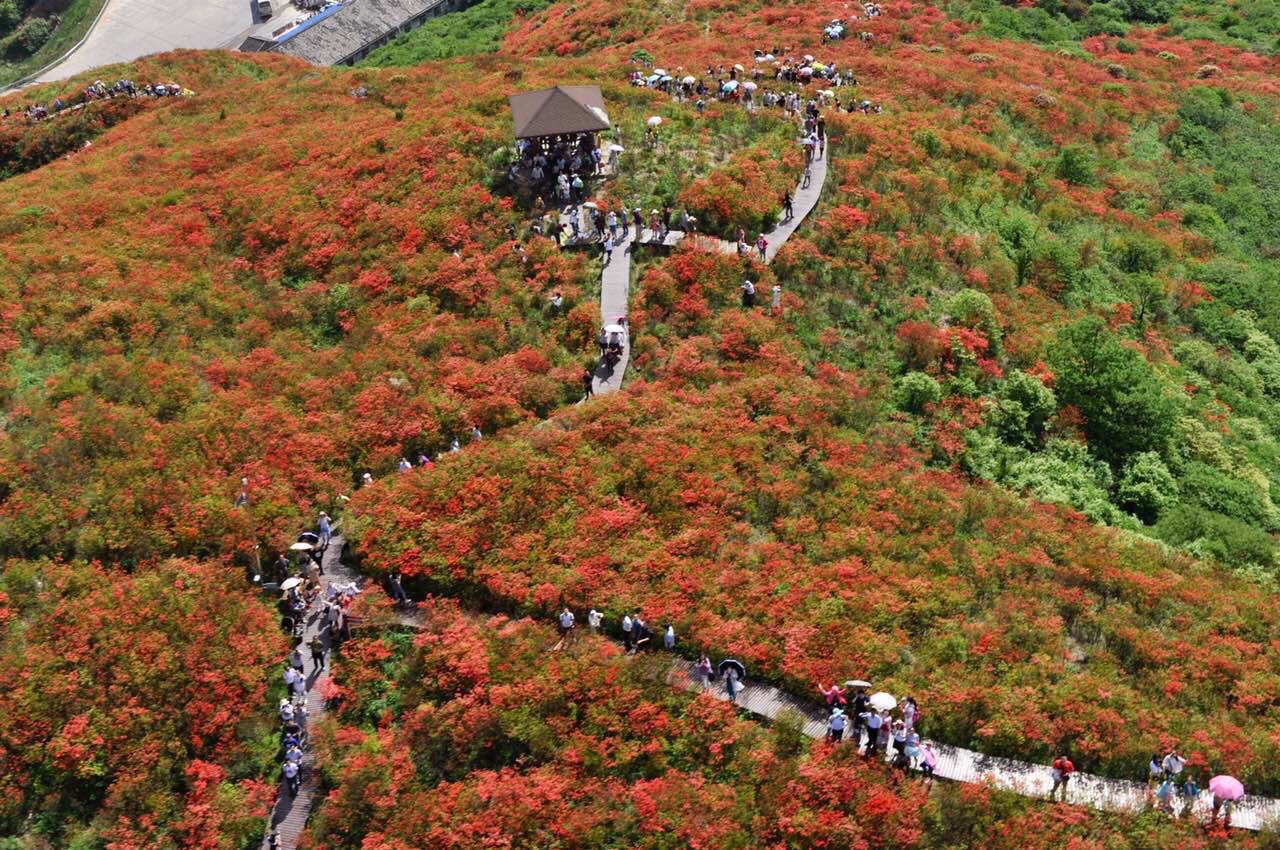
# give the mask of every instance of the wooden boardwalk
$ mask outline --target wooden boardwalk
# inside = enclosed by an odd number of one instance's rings
[[[969,749],[932,742],[937,758],[935,777],[958,782],[986,784],[1030,798],[1047,799],[1053,782],[1049,765],[987,755]],[[772,721],[787,711],[800,718],[802,731],[812,739],[824,738],[827,732],[826,713],[815,698],[800,697],[768,684],[744,680],[734,702],[743,711]],[[1065,802],[1109,812],[1136,813],[1152,805],[1146,784],[1076,772],[1070,782]],[[295,850],[316,799],[316,773],[313,753],[308,751],[304,759],[304,781],[299,794],[291,799],[282,783],[280,795],[271,822],[280,832],[280,847]],[[1249,796],[1236,804],[1231,823],[1234,828],[1256,831],[1280,829],[1280,800]],[[670,686],[693,692],[706,692],[726,702],[729,696],[720,682],[708,689],[695,677],[691,661],[676,659],[665,677]],[[326,580],[363,582],[363,578],[341,562],[343,539],[335,534],[323,561]],[[327,668],[317,676],[309,670],[307,700],[310,724],[324,715],[322,691],[330,676]],[[1204,789],[1192,805],[1191,812],[1182,811],[1181,799],[1175,805],[1181,816],[1207,820],[1211,811],[1212,796]],[[401,624],[421,627],[419,614],[402,612],[399,616]],[[304,638],[304,644],[320,631],[312,621]]]
[[[646,228],[638,230],[632,225],[613,248],[611,260],[603,267],[601,285],[601,326],[612,324],[629,314],[629,292],[631,276],[631,257],[636,244],[654,245],[654,233]],[[775,227],[767,236],[766,261],[771,261],[785,243],[817,205],[827,175],[827,160],[824,156],[813,161],[809,186],[798,185],[793,196],[793,216]],[[597,395],[610,394],[620,389],[630,357],[630,335],[624,337],[622,358],[611,371],[602,363],[598,366],[593,382],[593,392]],[[736,253],[736,244],[718,238],[699,235],[692,242],[699,248],[730,253]],[[677,245],[686,238],[686,232],[673,230],[665,234],[662,245],[669,247]],[[561,221],[569,228],[569,210],[561,212]],[[753,244],[749,256],[757,256]]]
[[[304,830],[317,796],[317,773],[314,751],[308,745],[304,750],[301,787],[297,795],[291,795],[285,782],[281,780],[277,801],[271,815],[270,825],[279,832],[279,848],[294,850]],[[318,635],[331,647],[329,631],[313,606],[300,646],[306,661],[307,688],[305,701],[308,718],[308,727],[313,727],[325,714],[324,692],[330,679],[331,655],[323,671],[317,671],[313,668],[308,647],[311,640]],[[344,539],[336,534],[331,537],[330,544],[324,555],[322,583],[356,581],[360,578],[341,562]],[[263,847],[267,846],[264,836]]]
[[[1052,783],[1051,766],[986,755],[975,751],[934,742],[933,746],[938,759],[935,776],[949,780],[968,783],[983,783],[1027,797],[1048,799]],[[1151,806],[1151,799],[1146,784],[1076,772],[1069,783],[1065,802],[1109,812],[1137,813]],[[792,712],[801,719],[803,732],[811,738],[824,738],[827,733],[826,713],[812,700],[804,700],[770,685],[745,682],[734,701],[743,711],[771,720],[786,712]],[[1270,798],[1247,796],[1236,804],[1231,821],[1232,827],[1254,831],[1280,828],[1280,801]],[[682,660],[674,664],[668,676],[668,683],[675,687],[696,692],[704,691],[704,685],[694,676],[692,664]],[[1203,821],[1208,819],[1212,810],[1212,795],[1203,789],[1189,812],[1182,812],[1182,800],[1175,801],[1175,810]],[[729,698],[722,684],[715,684],[706,692],[726,702]],[[841,745],[854,745],[851,740]]]

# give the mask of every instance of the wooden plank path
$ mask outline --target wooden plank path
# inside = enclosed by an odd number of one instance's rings
[[[611,324],[628,315],[632,252],[636,244],[654,244],[654,233],[646,228],[638,230],[632,225],[613,248],[611,260],[603,267],[601,285],[601,326]],[[799,184],[793,195],[793,216],[778,225],[767,234],[766,262],[771,261],[785,243],[817,205],[828,173],[826,156],[813,160],[809,185]],[[623,354],[614,369],[610,371],[601,361],[593,380],[593,392],[597,395],[607,395],[620,389],[630,357],[630,341],[627,335],[623,341]],[[697,235],[693,242],[699,248],[734,254],[737,249],[735,243],[713,237]],[[685,232],[672,230],[665,235],[662,244],[669,247],[677,245],[687,237]],[[561,221],[571,232],[570,215],[577,214],[576,208],[568,208],[561,212]],[[756,256],[753,243],[749,255]],[[589,228],[582,228],[584,234]]]
[[[270,826],[279,832],[279,848],[295,850],[317,798],[318,775],[314,752],[309,745],[304,748],[301,773],[302,781],[297,795],[290,795],[286,782],[281,778],[277,801],[271,815]],[[313,637],[320,636],[328,648],[332,648],[329,631],[318,612],[313,609],[309,614],[301,645],[306,663],[307,685],[305,702],[308,719],[308,732],[326,713],[324,693],[330,680],[331,655],[324,670],[317,671],[312,667],[308,646]],[[335,534],[331,538],[322,560],[324,573],[321,583],[357,581],[361,578],[342,562],[343,538]],[[264,835],[263,847],[268,846]]]
[[[938,759],[935,776],[954,781],[968,783],[983,783],[1027,797],[1046,799],[1052,787],[1051,766],[1001,757],[989,756],[975,751],[934,742],[933,746]],[[1070,780],[1066,801],[1075,805],[1086,805],[1102,811],[1134,814],[1151,806],[1151,798],[1146,784],[1076,772]],[[811,700],[804,700],[770,685],[761,683],[744,683],[734,702],[743,711],[772,720],[784,712],[794,712],[801,719],[803,733],[812,738],[824,738],[827,733],[827,714]],[[1280,828],[1280,801],[1270,798],[1247,796],[1235,805],[1231,820],[1231,827],[1254,831]],[[708,689],[696,678],[691,662],[680,660],[673,665],[666,681],[674,687],[695,692],[706,692],[723,701],[730,699],[721,683]],[[1203,789],[1187,815],[1206,821],[1212,812],[1212,794]],[[1178,800],[1174,807],[1179,810],[1183,804]]]
[[[987,784],[1028,798],[1046,799],[1052,786],[1051,766],[988,755],[969,749],[932,742],[937,758],[936,777],[958,782]],[[765,683],[744,681],[734,702],[742,711],[773,721],[786,711],[799,716],[804,734],[815,739],[827,736],[827,715],[816,699],[801,697]],[[1134,814],[1152,805],[1146,784],[1076,772],[1070,782],[1065,802],[1088,806],[1102,811]],[[283,783],[271,823],[279,831],[281,848],[295,850],[316,799],[316,772],[313,753],[308,749],[303,762],[304,780],[297,796],[291,799]],[[1231,821],[1232,827],[1253,831],[1280,829],[1280,800],[1248,795],[1236,804]],[[694,674],[691,661],[676,658],[665,677],[668,685],[682,690],[707,693],[726,702],[729,697],[721,683],[706,689]],[[324,558],[325,580],[363,583],[365,579],[340,561],[344,539],[335,533]],[[328,667],[317,676],[313,670],[308,677],[307,704],[309,723],[314,723],[325,714],[322,694],[329,677]],[[1204,789],[1184,816],[1207,820],[1212,809],[1212,796]],[[420,614],[403,612],[398,616],[403,625],[422,627]],[[327,641],[328,634],[309,621],[303,644],[318,633]]]

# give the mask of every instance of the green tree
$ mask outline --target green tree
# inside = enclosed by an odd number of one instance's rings
[[[1038,379],[1021,371],[1015,370],[1008,375],[996,392],[997,406],[989,418],[995,428],[1008,443],[1030,445],[1039,442],[1044,433],[1047,422],[1057,408],[1056,395]]]
[[[1116,494],[1118,503],[1148,525],[1154,523],[1159,516],[1177,501],[1177,483],[1160,457],[1153,452],[1144,452],[1133,456],[1125,466]]]
[[[1147,362],[1139,354],[1124,346],[1098,317],[1087,317],[1063,329],[1049,349],[1049,361],[1057,377],[1055,389],[1059,402],[1076,408],[1085,417],[1085,432],[1093,452],[1100,458],[1118,467],[1131,456],[1145,451],[1165,452],[1178,413],[1176,404],[1164,394],[1160,384]]]

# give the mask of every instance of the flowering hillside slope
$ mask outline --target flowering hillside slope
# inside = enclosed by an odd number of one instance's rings
[[[1161,28],[1077,33],[1060,49],[1001,39],[992,14],[903,2],[856,26],[868,35],[824,44],[822,26],[848,10],[842,4],[553,3],[512,23],[495,52],[403,68],[315,69],[280,56],[175,53],[95,75],[178,80],[196,95],[28,124],[15,113],[0,128],[0,556],[5,557],[0,672],[6,682],[3,835],[78,847],[241,847],[255,844],[276,742],[257,725],[280,654],[268,611],[237,581],[325,510],[341,518],[368,574],[403,570],[409,590],[457,597],[473,608],[548,616],[562,603],[671,619],[688,648],[741,655],[757,674],[809,693],[817,682],[863,674],[925,705],[931,735],[989,752],[1043,760],[1066,748],[1083,768],[1140,776],[1151,751],[1180,744],[1197,772],[1233,771],[1256,793],[1278,790],[1275,534],[1280,532],[1280,348],[1277,60],[1241,36],[1192,42]],[[442,846],[484,832],[498,845],[555,846],[568,822],[594,846],[664,846],[664,830],[705,846],[946,845],[948,831],[990,844],[1036,825],[1060,843],[1140,843],[1145,828],[1048,807],[1017,808],[984,793],[938,801],[824,748],[765,759],[772,744],[719,709],[617,678],[606,646],[560,665],[536,654],[540,626],[504,623],[496,645],[442,601],[438,616],[470,653],[459,683],[430,638],[362,635],[339,662],[347,705],[321,743],[328,799],[311,833],[318,847]],[[660,66],[700,76],[754,61],[753,51],[815,55],[855,74],[838,96],[882,109],[826,110],[829,174],[820,206],[769,267],[695,246],[635,252],[630,308],[631,364],[624,393],[575,406],[598,327],[599,253],[561,249],[530,227],[537,212],[509,191],[509,91],[563,82],[600,84],[626,154],[595,197],[612,208],[688,208],[721,236],[776,220],[804,159],[787,116],[711,98],[701,108],[627,79]],[[671,716],[670,735],[647,738],[573,714],[584,680],[608,703],[644,704],[636,719]],[[702,725],[745,739],[765,764],[738,768],[709,758]],[[545,701],[510,685],[504,646],[547,686]],[[740,307],[743,277],[780,296],[778,310]],[[24,91],[23,102],[68,94],[83,82]],[[399,798],[415,816],[393,820],[376,806]],[[814,775],[838,775],[841,797],[824,797]],[[777,808],[765,826],[749,813],[762,796]],[[883,813],[882,823],[850,822],[850,809]],[[644,145],[650,115],[662,118],[658,142]],[[966,805],[991,817],[960,830]]]

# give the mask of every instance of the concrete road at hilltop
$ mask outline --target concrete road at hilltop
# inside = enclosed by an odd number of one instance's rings
[[[128,61],[150,54],[181,48],[218,48],[232,46],[230,42],[255,23],[250,0],[196,0],[184,3],[167,3],[160,0],[107,0],[107,6],[86,41],[62,62],[46,71],[38,78],[39,82],[61,80],[99,66]]]

